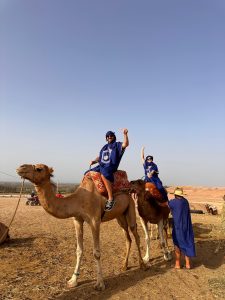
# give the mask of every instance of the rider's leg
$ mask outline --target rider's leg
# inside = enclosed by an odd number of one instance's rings
[[[105,209],[106,211],[110,211],[113,207],[115,203],[115,200],[113,199],[112,184],[102,173],[101,175],[101,179],[102,177],[103,183],[104,183],[108,193],[108,199],[105,205]]]

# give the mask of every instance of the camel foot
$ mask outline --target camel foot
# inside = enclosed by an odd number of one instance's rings
[[[73,277],[68,281],[67,282],[67,287],[69,288],[73,288],[77,286],[78,286],[78,284],[77,280],[73,279]]]
[[[144,263],[148,263],[150,261],[150,257],[149,256],[145,256],[144,258],[143,256],[143,261]]]
[[[128,265],[126,264],[124,264],[122,268],[122,271],[127,271],[128,269]]]
[[[105,289],[105,285],[103,281],[102,282],[98,282],[94,285],[94,289],[98,291],[104,291]]]
[[[148,267],[143,261],[141,264],[140,262],[140,269],[144,271],[145,271],[149,268]]]
[[[172,256],[170,252],[164,254],[164,259],[165,261],[169,261],[172,260]]]

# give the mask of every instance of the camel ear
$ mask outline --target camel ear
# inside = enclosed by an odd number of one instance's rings
[[[55,170],[51,167],[50,166],[49,171],[50,175],[53,176],[53,174],[52,174],[54,171]]]

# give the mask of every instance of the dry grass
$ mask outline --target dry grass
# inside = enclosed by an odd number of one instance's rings
[[[122,232],[115,220],[101,225],[101,242],[103,273],[106,285],[106,291],[98,292],[93,289],[96,273],[96,268],[92,253],[92,242],[90,228],[85,224],[84,243],[84,255],[81,269],[80,284],[77,288],[70,290],[66,289],[66,281],[72,274],[76,258],[75,237],[72,219],[59,220],[50,216],[40,207],[25,206],[25,197],[21,202],[15,219],[10,230],[11,240],[7,243],[0,246],[1,269],[0,274],[0,299],[26,300],[31,299],[56,299],[60,300],[85,299],[150,299],[159,300],[166,299],[224,299],[225,291],[225,267],[224,263],[225,243],[225,237],[220,235],[220,215],[214,216],[206,214],[201,215],[193,214],[192,218],[195,236],[197,256],[193,261],[195,268],[189,271],[183,269],[176,271],[173,267],[174,261],[168,263],[163,260],[161,251],[158,246],[158,241],[152,241],[151,252],[152,259],[146,272],[138,269],[138,261],[136,249],[133,242],[129,261],[130,269],[125,272],[120,270],[125,252],[124,237]],[[191,188],[187,192],[191,206],[196,209],[204,208],[204,203],[210,199],[220,210],[223,200],[224,190],[217,189]],[[18,197],[4,198],[0,197],[0,221],[7,225],[10,221],[16,205]],[[140,235],[142,252],[144,255],[145,247],[144,236],[138,219],[138,231]],[[218,255],[213,254],[220,239],[221,245]],[[169,242],[170,249],[173,250],[173,245],[170,237]]]

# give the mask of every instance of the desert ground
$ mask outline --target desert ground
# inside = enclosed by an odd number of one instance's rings
[[[174,258],[168,262],[164,261],[158,240],[151,240],[151,260],[146,271],[139,270],[137,251],[133,241],[129,263],[129,270],[123,272],[121,268],[125,252],[125,239],[122,231],[115,220],[101,224],[101,258],[106,289],[101,292],[94,290],[94,285],[96,277],[96,268],[92,253],[92,242],[90,228],[85,224],[84,239],[84,251],[79,284],[76,288],[68,289],[65,282],[71,277],[76,260],[76,239],[72,219],[60,220],[48,215],[41,206],[26,206],[26,194],[22,197],[14,220],[10,228],[10,240],[0,246],[0,299],[26,300],[31,299],[55,299],[59,300],[86,299],[202,299],[225,299],[225,234],[220,232],[220,213],[225,192],[225,188],[183,187],[186,193],[192,209],[202,209],[205,214],[192,214],[192,220],[194,229],[197,257],[193,259],[193,269],[189,270],[184,269],[174,270]],[[2,195],[0,199],[0,221],[8,225],[13,215],[19,196]],[[219,215],[210,215],[206,213],[204,203],[216,205],[218,209]],[[144,235],[138,218],[137,217],[138,230],[141,240],[141,247],[143,256],[145,252]],[[221,244],[218,254],[213,254],[220,239]],[[173,243],[169,236],[169,247],[173,252]],[[172,191],[173,187],[167,190]]]

